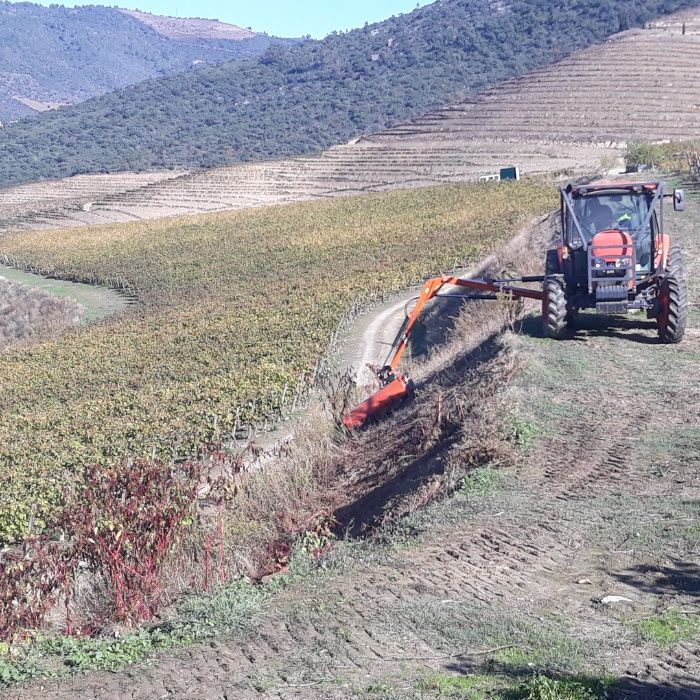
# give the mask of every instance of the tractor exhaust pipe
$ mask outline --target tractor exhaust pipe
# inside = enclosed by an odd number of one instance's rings
[[[383,414],[392,406],[402,399],[410,394],[413,388],[411,382],[403,376],[399,376],[379,390],[365,401],[343,417],[342,421],[347,430],[355,430],[360,428],[370,420]]]

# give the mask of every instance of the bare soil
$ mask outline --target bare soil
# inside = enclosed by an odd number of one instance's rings
[[[387,698],[446,697],[440,686],[429,681],[436,673],[453,678],[519,679],[538,669],[563,674],[609,674],[620,679],[609,692],[613,698],[700,698],[700,640],[692,637],[663,644],[640,634],[637,625],[669,610],[696,616],[700,610],[700,532],[698,525],[700,494],[700,304],[700,254],[700,205],[695,203],[684,216],[669,216],[672,233],[685,248],[692,308],[687,338],[678,346],[659,345],[652,323],[633,317],[615,326],[596,316],[583,316],[573,338],[561,343],[541,338],[535,309],[518,333],[506,335],[507,346],[524,365],[505,393],[522,446],[517,460],[485,472],[475,482],[409,518],[374,545],[350,539],[338,545],[327,567],[274,597],[248,634],[164,654],[119,674],[102,673],[33,685],[7,694],[11,698]],[[489,691],[456,697],[500,697]],[[627,599],[604,603],[610,594]]]

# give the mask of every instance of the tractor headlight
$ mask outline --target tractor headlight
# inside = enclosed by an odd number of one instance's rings
[[[620,258],[615,261],[615,268],[629,267],[631,266],[631,262],[630,258],[624,257]]]
[[[606,267],[606,262],[604,259],[600,258],[593,258],[592,262],[594,269],[599,270],[605,269]]]

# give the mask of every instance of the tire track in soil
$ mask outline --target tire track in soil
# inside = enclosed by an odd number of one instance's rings
[[[512,472],[516,487],[511,509],[472,514],[467,523],[438,524],[422,544],[391,553],[388,562],[366,564],[348,575],[312,580],[279,595],[253,635],[235,642],[222,640],[157,657],[152,665],[128,669],[117,676],[101,673],[69,680],[42,683],[41,698],[274,698],[349,698],[349,689],[376,679],[401,675],[407,662],[414,674],[444,666],[445,647],[431,639],[415,616],[415,605],[479,604],[531,614],[544,610],[585,617],[585,625],[604,632],[612,627],[608,613],[590,605],[593,595],[609,591],[611,570],[600,567],[621,565],[613,555],[600,556],[606,542],[590,542],[590,526],[616,515],[598,508],[604,495],[654,493],[647,468],[636,452],[630,426],[679,425],[682,419],[677,404],[639,399],[625,382],[616,382],[601,392],[591,391],[584,400],[593,415],[613,415],[615,419],[563,421],[560,434],[540,437],[524,463]],[[697,643],[683,642],[667,652],[628,649],[618,660],[618,674],[626,663],[631,677],[625,697],[649,697],[649,682],[673,698],[699,697],[700,653]],[[647,348],[620,333],[621,337],[589,334],[586,347],[596,367],[617,376],[640,363],[652,368]],[[593,571],[601,581],[581,592],[574,580],[580,571]],[[564,391],[572,401],[581,400],[579,382],[573,380]],[[697,334],[691,334],[687,350],[698,351],[700,345]],[[24,690],[7,697],[33,697]],[[618,584],[615,590],[631,591]]]

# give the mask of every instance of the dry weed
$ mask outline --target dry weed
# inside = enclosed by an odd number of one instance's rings
[[[72,300],[60,298],[34,289],[26,285],[15,283],[0,277],[0,351],[21,341],[51,337],[63,330],[78,323],[83,312],[82,306]]]

